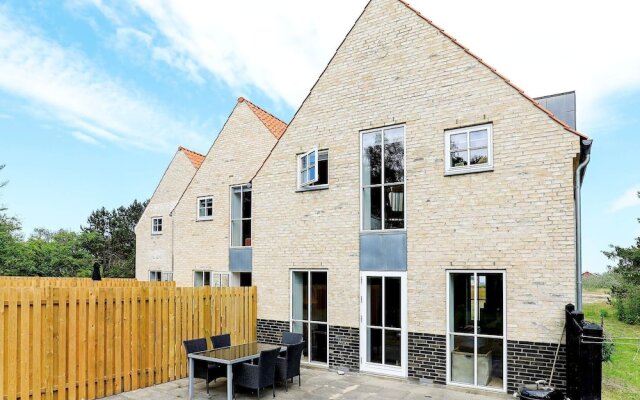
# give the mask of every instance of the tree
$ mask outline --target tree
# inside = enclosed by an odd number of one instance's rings
[[[603,251],[604,255],[616,263],[608,267],[613,271],[619,273],[625,282],[634,286],[640,286],[640,237],[637,237],[635,243],[636,244],[629,247],[623,247],[611,245],[611,251]],[[638,192],[638,196],[640,197],[640,192]],[[640,223],[640,218],[638,220]]]
[[[24,259],[21,244],[22,244],[21,227],[19,221],[15,218],[6,216],[4,213],[0,212],[0,275],[17,275],[19,271],[23,269],[24,263]]]
[[[70,276],[85,276],[91,272],[91,266],[93,262],[93,257],[83,246],[80,234],[71,231],[61,230],[54,232],[39,227],[24,244],[23,257],[25,261],[19,275],[61,277]]]
[[[92,212],[87,220],[87,226],[81,227],[83,235],[83,246],[96,260],[100,265],[104,277],[135,277],[135,235],[134,228],[149,201],[142,202],[135,200],[127,207],[122,206],[110,211],[103,207]]]

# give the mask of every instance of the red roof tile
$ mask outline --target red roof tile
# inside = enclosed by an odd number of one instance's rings
[[[423,15],[404,0],[397,0],[415,13],[430,25],[462,49],[468,54],[473,57],[482,64],[491,70],[495,74],[516,90],[536,107],[545,113],[553,120],[562,126],[566,130],[583,138],[588,138],[587,136],[579,132],[571,127],[537,102],[503,75],[497,72],[495,68],[492,67],[457,41],[457,40],[447,33],[441,28],[425,17]]]
[[[199,153],[193,151],[181,146],[179,146],[177,151],[182,151],[188,158],[196,169],[200,169],[199,168],[202,164],[205,158],[205,156]]]
[[[238,103],[246,102],[247,105],[274,136],[279,139],[287,128],[287,124],[281,120],[251,102],[243,97],[238,97]]]

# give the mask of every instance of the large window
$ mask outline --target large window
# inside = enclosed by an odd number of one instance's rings
[[[205,286],[224,287],[229,287],[229,273],[224,272],[202,271],[194,271],[194,286],[197,287]]]
[[[172,281],[173,279],[173,273],[169,272],[156,271],[152,270],[153,271],[149,271],[149,281]]]
[[[328,150],[319,150],[315,149],[298,156],[298,189],[316,189],[325,188],[328,184]]]
[[[492,128],[491,124],[482,125],[465,128],[446,131],[445,137],[446,159],[446,174],[455,174],[482,171],[490,170],[493,166],[492,137]]]
[[[163,228],[163,221],[162,217],[153,217],[152,220],[152,234],[157,235],[162,234]]]
[[[291,318],[291,330],[298,333],[302,333],[307,346],[303,353],[304,358],[306,362],[327,364],[328,360],[328,337],[327,314],[327,271],[292,271]]]
[[[213,196],[207,196],[205,197],[199,197],[197,201],[198,206],[197,217],[198,220],[211,220],[213,217]]]
[[[372,230],[401,229],[405,228],[405,201],[404,197],[405,187],[405,130],[403,125],[362,132],[361,162],[362,166],[361,176],[362,202],[362,230]]]
[[[458,384],[506,390],[505,367],[506,356],[505,327],[504,273],[497,271],[479,271],[477,272],[450,272],[448,279],[449,300],[448,331],[448,382]]]
[[[240,186],[235,186],[231,188],[231,247],[240,247],[251,246],[251,211],[252,193],[250,185],[242,185]]]

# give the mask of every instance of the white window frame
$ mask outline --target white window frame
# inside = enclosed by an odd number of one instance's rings
[[[461,270],[447,270],[446,277],[446,382],[447,385],[458,386],[497,392],[507,392],[507,320],[507,297],[506,274],[506,270],[487,270],[463,269]],[[501,274],[503,287],[503,336],[478,334],[478,303],[479,293],[478,274]],[[474,321],[474,334],[465,333],[451,332],[451,301],[450,297],[451,291],[451,275],[456,273],[469,274],[473,274],[475,282]],[[477,385],[477,337],[493,339],[502,339],[503,343],[503,385],[502,389]],[[451,335],[474,337],[474,379],[475,385],[473,385],[451,381]]]
[[[251,213],[251,218],[246,218],[242,217],[242,209],[245,191],[244,188],[248,188],[248,191],[252,192],[252,186],[249,182],[249,184],[234,185],[230,187],[229,212],[230,221],[229,228],[229,244],[230,248],[250,248],[253,246],[233,246],[233,221],[243,221],[247,220],[252,222],[253,210],[252,208]],[[240,218],[233,219],[233,190],[240,187],[241,191],[240,208],[241,206],[240,214]],[[253,232],[253,227],[252,225],[251,235],[250,239],[252,240]],[[253,204],[253,192],[252,194],[252,206]],[[240,228],[243,229],[242,223]]]
[[[173,273],[171,272],[166,272],[159,270],[150,270],[149,273],[149,281],[172,281],[173,279]],[[151,278],[152,274],[158,274],[160,278],[159,280],[157,279],[152,280]]]
[[[213,287],[232,287],[232,277],[230,272],[222,272],[211,270],[201,269],[193,270],[192,279],[192,283],[193,287],[196,287],[195,283],[196,281],[196,273],[203,273],[203,283],[204,281],[204,274],[207,273],[210,277],[209,281],[210,281],[208,286]],[[222,286],[222,276],[227,276],[227,286]],[[219,285],[214,284],[215,282],[214,277],[218,278]],[[199,287],[206,286],[204,285],[198,286]]]
[[[311,325],[312,324],[325,325],[327,328],[327,362],[325,363],[315,361],[311,361],[311,340],[308,338],[303,338],[307,345],[308,357],[308,361],[301,361],[305,364],[310,365],[315,365],[327,367],[329,363],[329,325],[328,323],[330,319],[329,300],[329,273],[327,269],[291,269],[290,274],[289,288],[290,304],[290,331],[293,332],[293,323],[298,322]],[[327,321],[324,322],[320,321],[311,320],[311,285],[311,272],[323,272],[327,274]],[[309,309],[308,312],[309,319],[305,320],[293,319],[293,277],[295,272],[300,273],[307,273],[309,283],[307,293],[307,301]],[[310,333],[310,328],[307,332]]]
[[[315,183],[319,180],[318,159],[318,148],[316,147],[306,153],[301,154],[297,156],[298,161],[297,176],[298,188],[307,188]],[[312,180],[310,180],[308,174],[311,167],[315,168],[315,178]],[[308,165],[309,156],[313,154],[315,155],[315,161],[313,165]],[[302,164],[303,157],[307,159],[307,167],[303,169]],[[306,180],[301,180],[301,176],[304,171]]]
[[[401,232],[407,230],[407,188],[407,176],[406,157],[407,149],[406,142],[407,132],[405,124],[398,124],[360,131],[360,148],[359,152],[360,156],[360,225],[360,231],[365,233],[370,232],[377,232],[392,231]],[[404,168],[403,181],[386,184],[384,180],[384,131],[388,129],[398,128],[403,127],[403,144],[404,148],[403,161]],[[363,185],[363,150],[362,139],[364,135],[376,131],[382,131],[382,156],[381,161],[382,165],[381,174],[381,183],[372,185]],[[404,185],[403,205],[404,217],[404,228],[385,228],[384,190],[385,186],[399,185],[400,184]],[[364,204],[364,198],[363,193],[365,188],[371,188],[374,187],[382,187],[382,206],[381,213],[382,222],[381,229],[375,230],[365,230],[363,218]]]
[[[162,279],[162,272],[158,270],[150,270],[149,273],[149,281],[161,281]],[[152,279],[152,276],[158,276],[156,275],[160,275],[160,279]]]
[[[163,218],[161,217],[152,217],[151,222],[152,222],[151,233],[153,235],[161,235],[163,232],[163,227],[164,229],[163,222]],[[158,225],[160,226],[160,230],[156,230]],[[159,221],[159,224],[156,224],[156,221]]]
[[[406,378],[408,375],[408,312],[407,289],[407,272],[385,271],[361,271],[360,276],[360,371],[374,373],[378,373],[393,376]],[[384,286],[384,277],[397,277],[401,278],[401,323],[402,327],[400,328],[402,340],[401,347],[401,361],[402,365],[400,367],[368,362],[366,360],[367,348],[368,344],[367,339],[367,329],[369,326],[367,322],[367,277],[382,277]],[[385,300],[383,294],[383,322],[385,318]]]
[[[493,169],[493,136],[492,123],[477,125],[454,129],[449,130],[445,130],[445,175],[455,175],[479,172],[492,171]],[[487,132],[487,152],[488,158],[487,163],[454,167],[451,164],[451,136],[456,134],[465,133],[467,134],[467,158],[470,163],[470,151],[473,149],[470,147],[469,134],[473,131],[481,130],[486,128]]]
[[[196,220],[201,221],[212,220],[213,218],[214,204],[213,196],[199,196],[201,197],[197,197],[196,212]],[[201,201],[205,201],[210,199],[211,201],[211,216],[200,216],[200,209],[201,209],[200,205]],[[205,204],[205,208],[206,210],[206,206]]]

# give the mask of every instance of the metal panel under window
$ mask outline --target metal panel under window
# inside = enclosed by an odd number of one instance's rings
[[[360,271],[407,271],[407,247],[406,232],[401,232],[369,232],[360,234]]]
[[[229,248],[229,268],[230,272],[252,272],[252,248]]]

